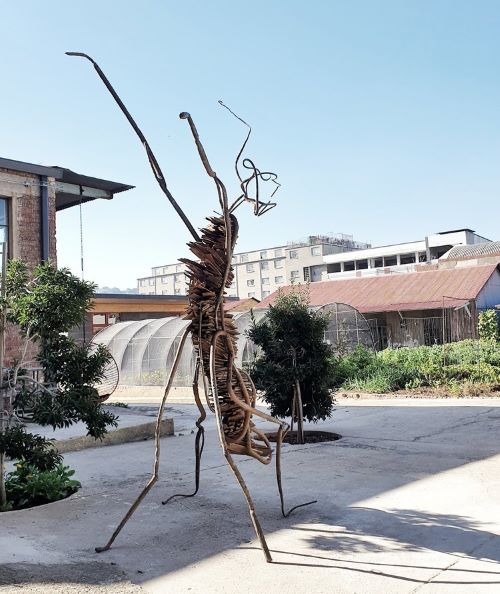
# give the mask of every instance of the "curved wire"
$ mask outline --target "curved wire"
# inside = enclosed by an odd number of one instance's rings
[[[270,197],[271,199],[282,185],[277,180],[277,174],[267,171],[261,172],[255,165],[252,160],[248,158],[244,158],[241,165],[252,173],[246,178],[242,177],[239,166],[240,160],[250,137],[252,130],[251,126],[242,118],[233,111],[221,100],[217,102],[233,115],[237,119],[245,125],[249,130],[235,161],[235,171],[240,182],[240,186],[242,193],[232,204],[228,211],[233,212],[244,202],[248,202],[254,205],[254,215],[261,216],[277,205],[271,201],[265,202],[261,202],[260,197],[260,188],[259,181],[265,182],[272,181],[276,186]],[[250,192],[252,185],[254,189],[254,197],[251,197]]]

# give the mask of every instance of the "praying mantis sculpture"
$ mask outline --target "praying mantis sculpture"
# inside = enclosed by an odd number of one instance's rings
[[[248,127],[248,133],[235,162],[235,168],[240,184],[241,194],[230,204],[225,186],[211,167],[190,113],[182,112],[179,117],[188,121],[200,157],[206,172],[215,182],[221,213],[207,218],[208,224],[199,235],[170,192],[158,162],[144,135],[97,63],[85,53],[67,51],[67,55],[83,57],[90,61],[144,146],[154,175],[160,187],[194,238],[188,245],[196,260],[182,259],[188,269],[189,282],[187,318],[191,322],[182,335],[158,412],[155,433],[155,456],[152,476],[119,524],[105,546],[96,548],[97,553],[108,550],[128,520],[158,479],[160,454],[160,428],[165,406],[188,335],[192,338],[196,357],[195,369],[192,387],[199,414],[195,444],[195,489],[193,493],[172,495],[164,504],[176,497],[192,497],[199,491],[201,459],[204,443],[204,428],[202,424],[206,417],[206,412],[201,400],[198,384],[201,375],[208,408],[215,413],[218,435],[224,455],[244,494],[255,531],[267,562],[272,560],[249,490],[233,458],[234,455],[250,456],[265,464],[271,463],[273,452],[267,435],[256,427],[252,419],[254,415],[278,425],[276,452],[276,474],[282,514],[286,518],[293,510],[315,502],[302,503],[286,512],[281,481],[280,459],[282,440],[289,428],[287,424],[256,408],[256,389],[249,375],[236,367],[236,327],[230,314],[224,311],[225,291],[233,282],[232,258],[238,234],[238,222],[233,212],[244,202],[252,204],[255,216],[261,216],[276,205],[272,201],[262,202],[259,198],[259,182],[272,181],[276,186],[271,196],[280,188],[275,174],[258,170],[251,160],[242,156],[251,134],[251,127],[221,102],[223,106]],[[240,162],[249,173],[245,178],[240,171]]]

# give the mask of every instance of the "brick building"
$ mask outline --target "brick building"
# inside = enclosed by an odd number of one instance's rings
[[[47,167],[15,160],[0,158],[0,245],[9,259],[16,258],[26,261],[31,268],[47,259],[57,264],[56,231],[56,212],[97,199],[112,199],[115,194],[133,188],[131,186],[78,174],[68,169],[59,167]],[[7,328],[5,340],[5,364],[9,365],[18,354],[21,344],[20,338],[13,328]]]

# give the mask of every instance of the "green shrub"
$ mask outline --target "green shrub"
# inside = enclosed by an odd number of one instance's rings
[[[496,311],[493,309],[489,309],[479,313],[478,327],[479,337],[483,340],[494,341],[498,341],[499,337],[498,317]]]
[[[77,491],[80,486],[79,481],[72,479],[75,471],[62,464],[58,464],[50,470],[41,470],[34,465],[22,460],[15,465],[15,470],[8,474],[5,483],[7,494],[7,499],[12,509],[20,509],[35,506],[62,499]]]
[[[403,389],[426,388],[444,388],[453,393],[477,393],[478,388],[492,391],[500,388],[500,344],[494,341],[476,340],[468,340],[445,345],[425,346],[413,348],[389,349],[376,353],[359,346],[354,352],[343,357],[336,363],[342,382],[342,389],[382,393]]]
[[[261,354],[250,367],[250,374],[257,388],[263,391],[263,398],[269,404],[272,415],[282,418],[292,416],[292,404],[294,400],[294,387],[299,381],[302,403],[303,417],[312,422],[326,419],[331,415],[333,403],[332,390],[340,384],[336,367],[337,360],[333,357],[331,348],[324,340],[324,333],[328,325],[329,320],[327,316],[310,312],[308,293],[299,287],[288,293],[280,293],[274,304],[269,309],[264,319],[257,324],[254,320],[248,334],[255,344],[261,348]]]

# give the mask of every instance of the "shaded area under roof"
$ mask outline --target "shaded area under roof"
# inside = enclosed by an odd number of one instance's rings
[[[56,186],[56,211],[62,210],[83,203],[99,199],[112,199],[115,194],[134,188],[134,186],[112,181],[79,174],[69,169],[57,166],[50,167],[14,160],[0,157],[0,167],[11,171],[55,178]]]
[[[449,297],[445,303],[448,308],[462,305],[467,300],[475,299],[497,268],[496,263],[486,266],[468,267],[399,274],[390,274],[379,276],[316,282],[309,284],[310,306],[318,306],[336,302],[346,303],[364,313],[417,310],[440,309],[443,304],[443,296]],[[279,292],[275,292],[261,302],[256,308],[267,307],[273,303]],[[288,292],[292,289],[290,285],[281,290]]]

